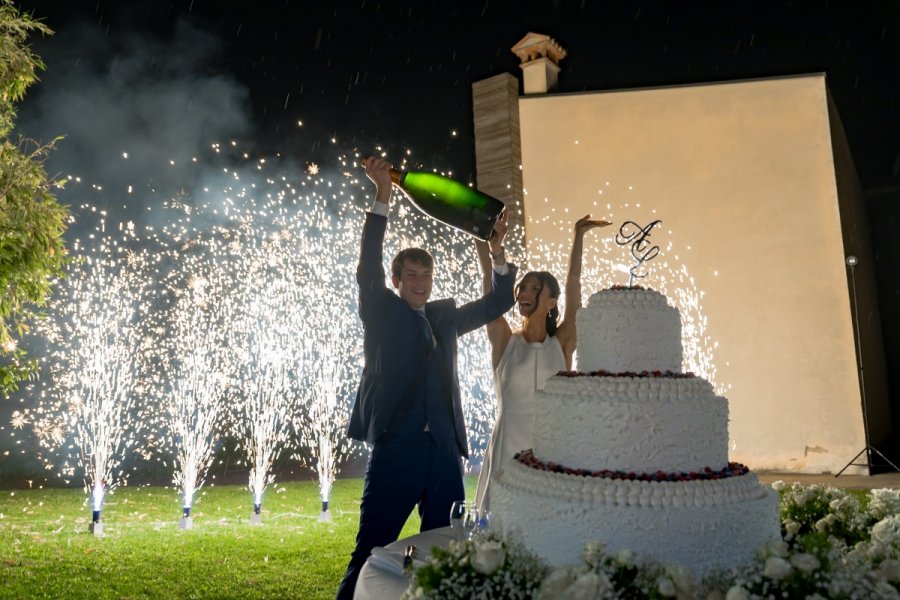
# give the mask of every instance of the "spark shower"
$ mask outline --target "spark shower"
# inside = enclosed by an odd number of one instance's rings
[[[357,316],[355,271],[364,210],[370,206],[372,186],[357,167],[359,156],[347,156],[320,171],[314,164],[298,175],[262,159],[221,173],[191,194],[179,193],[151,212],[146,224],[112,222],[110,215],[85,204],[78,212],[82,221],[94,218],[97,229],[69,246],[78,259],[59,288],[33,341],[45,345],[43,375],[28,387],[22,410],[13,414],[20,431],[28,424],[39,441],[45,466],[65,481],[83,479],[94,522],[99,524],[104,495],[140,473],[142,461],[155,461],[170,468],[184,523],[226,438],[234,441],[242,454],[250,495],[251,521],[260,522],[264,491],[273,480],[276,460],[296,460],[316,477],[321,491],[321,521],[330,519],[330,488],[347,459],[366,450],[343,435],[361,365],[361,324]],[[403,199],[394,198],[384,256],[389,257],[404,246],[429,248],[437,261],[433,298],[453,296],[461,303],[475,298],[481,283],[472,239],[424,217]],[[700,305],[701,295],[670,244],[645,281],[674,299],[685,320],[686,367],[714,382],[713,351]],[[459,352],[461,384],[474,469],[479,466],[496,413],[488,346],[483,330],[462,337]],[[588,292],[622,282],[620,253],[609,235],[586,241],[583,289]],[[550,268],[564,279],[568,247],[532,248],[529,256],[512,258],[523,268]],[[626,207],[607,205],[606,219]],[[573,224],[560,222],[562,232]]]

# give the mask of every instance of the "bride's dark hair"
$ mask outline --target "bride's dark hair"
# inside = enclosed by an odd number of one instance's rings
[[[544,271],[532,271],[525,274],[516,286],[515,291],[517,297],[525,280],[531,277],[537,278],[541,283],[541,289],[538,294],[545,288],[549,290],[550,297],[558,299],[560,295],[560,287],[558,282],[554,276],[548,272]],[[554,335],[558,327],[559,313],[558,306],[554,306],[549,312],[546,318],[546,327],[549,335]]]

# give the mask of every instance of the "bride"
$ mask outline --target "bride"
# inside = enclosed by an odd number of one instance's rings
[[[576,312],[581,306],[581,277],[584,234],[591,229],[611,225],[608,221],[592,219],[587,215],[575,222],[573,240],[566,283],[566,297],[565,312],[561,324],[557,305],[560,294],[559,282],[547,271],[533,271],[524,275],[515,290],[519,314],[524,318],[521,329],[513,333],[507,320],[502,316],[486,325],[491,347],[495,391],[498,404],[498,413],[479,478],[476,495],[476,504],[480,510],[490,510],[489,491],[492,477],[518,452],[532,447],[532,421],[534,391],[543,389],[546,379],[562,370],[570,370],[576,343]],[[491,257],[498,258],[492,251],[498,244],[491,239],[491,246],[484,242],[476,242],[483,278],[483,288],[490,290]]]

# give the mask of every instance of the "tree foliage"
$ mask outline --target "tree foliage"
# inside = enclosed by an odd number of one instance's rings
[[[28,357],[19,342],[40,315],[40,310],[51,294],[53,282],[61,276],[67,260],[63,236],[69,217],[68,210],[58,202],[52,192],[63,183],[49,179],[43,164],[57,140],[44,144],[13,135],[16,106],[29,86],[38,80],[37,73],[44,68],[43,61],[31,51],[27,41],[31,34],[51,35],[52,31],[29,15],[21,13],[10,0],[0,0],[0,393],[17,390],[18,382],[36,375],[36,360]]]

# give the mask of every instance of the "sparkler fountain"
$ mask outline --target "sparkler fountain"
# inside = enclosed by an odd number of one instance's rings
[[[169,418],[170,428],[176,450],[174,483],[181,489],[182,505],[181,529],[192,529],[193,521],[190,513],[196,493],[204,483],[206,474],[213,460],[223,419],[223,405],[230,382],[227,374],[235,363],[234,353],[227,339],[227,321],[233,310],[228,292],[233,283],[223,269],[217,267],[211,258],[216,255],[216,239],[199,245],[202,252],[181,257],[181,263],[169,277],[168,288],[177,298],[171,310],[164,313],[171,332],[161,344],[168,352],[163,355],[167,376],[161,387],[168,390],[163,404]]]
[[[309,467],[314,461],[322,492],[323,518],[331,516],[326,504],[339,463],[360,448],[345,437],[344,427],[351,399],[346,391],[356,382],[356,374],[347,362],[361,339],[355,313],[354,272],[359,232],[347,215],[353,207],[344,185],[336,186],[326,179],[307,177],[299,184],[313,189],[302,195],[290,184],[270,192],[276,181],[269,179],[229,191],[229,196],[240,197],[240,207],[231,206],[229,221],[223,228],[232,238],[218,264],[234,273],[236,306],[232,320],[232,336],[244,354],[237,364],[241,375],[234,397],[234,423],[250,466],[250,487],[254,495],[254,511],[250,522],[260,523],[262,492],[271,480],[270,468],[288,441],[288,424],[293,424],[295,439],[306,447],[292,456],[305,458]]]
[[[361,332],[358,321],[349,301],[353,296],[330,287],[310,285],[306,290],[316,296],[318,305],[329,307],[328,322],[320,331],[314,343],[306,343],[304,350],[308,353],[304,410],[294,422],[301,446],[308,451],[308,456],[293,454],[304,463],[314,468],[319,484],[322,507],[318,520],[325,522],[331,521],[329,502],[332,485],[338,473],[340,464],[358,449],[358,445],[346,436],[346,422],[349,417],[355,382],[358,378]],[[332,267],[327,263],[319,265],[328,270]]]
[[[227,172],[225,189],[198,191],[199,203],[187,205],[188,196],[174,199],[169,207],[183,211],[183,219],[164,219],[168,225],[142,241],[154,251],[131,252],[105,236],[80,271],[74,273],[50,311],[59,315],[47,323],[52,380],[43,385],[36,408],[16,414],[20,423],[32,423],[45,448],[59,451],[73,435],[93,509],[101,510],[104,494],[125,478],[120,466],[126,449],[134,447],[146,456],[156,441],[138,439],[153,416],[167,419],[168,443],[176,450],[174,482],[180,487],[183,527],[190,527],[190,508],[211,464],[220,434],[233,434],[246,455],[254,507],[250,522],[261,522],[262,493],[273,478],[273,464],[292,440],[292,455],[314,469],[320,485],[323,521],[329,517],[329,494],[342,462],[362,447],[345,438],[345,423],[358,377],[361,335],[356,309],[355,269],[363,211],[371,202],[369,183],[358,175],[355,158],[340,162],[344,172],[337,177],[312,172],[299,179],[273,175],[261,159],[249,184],[236,172]],[[392,205],[391,225],[385,243],[385,257],[409,246],[427,247],[437,261],[433,297],[454,297],[462,304],[480,295],[480,276],[471,239],[429,219],[400,199]],[[650,275],[659,290],[675,300],[684,320],[686,367],[714,382],[713,350],[700,305],[701,296],[671,241]],[[472,456],[466,468],[478,467],[495,417],[487,337],[479,330],[459,340],[460,382]],[[585,247],[583,290],[598,289],[620,281],[613,240],[604,238]],[[529,256],[514,259],[524,271],[532,264],[562,274],[569,250],[565,241],[555,246],[533,248]],[[144,399],[157,395],[164,410],[151,412],[135,401],[140,367],[152,345],[154,383],[137,393]],[[149,284],[141,278],[151,271],[160,295],[148,304]],[[558,215],[564,241],[572,225],[568,215]],[[135,318],[157,312],[138,334]],[[607,204],[602,216],[615,220],[613,205]],[[75,468],[67,465],[62,474],[71,476]],[[627,204],[614,210],[631,211]]]
[[[321,509],[319,520],[325,522],[332,520],[329,504],[330,493],[341,463],[353,450],[354,444],[346,437],[346,421],[349,416],[350,401],[355,377],[348,376],[348,372],[356,370],[349,366],[354,348],[346,337],[346,330],[340,327],[329,327],[315,349],[309,349],[318,356],[309,364],[316,365],[307,372],[311,384],[307,389],[304,415],[300,423],[295,422],[301,444],[310,454],[308,462],[298,455],[293,455],[315,468],[320,490]]]
[[[51,306],[55,318],[42,322],[40,326],[51,345],[49,363],[50,378],[46,385],[33,384],[32,393],[40,388],[38,405],[32,409],[31,419],[42,446],[52,455],[63,454],[65,462],[62,473],[69,476],[74,473],[73,460],[82,471],[86,492],[90,495],[92,514],[90,529],[95,535],[103,535],[101,513],[106,493],[127,479],[121,467],[125,451],[137,444],[141,433],[139,371],[143,340],[137,323],[147,306],[143,303],[147,289],[142,267],[144,257],[107,238],[78,265],[73,267]]]
[[[289,439],[290,426],[300,398],[297,386],[302,368],[302,354],[296,346],[303,335],[303,320],[298,318],[297,311],[302,305],[297,286],[290,276],[289,253],[280,251],[281,240],[264,240],[255,248],[245,244],[242,257],[236,257],[246,266],[239,271],[251,285],[235,290],[235,294],[249,294],[242,298],[233,320],[235,340],[243,352],[240,369],[240,379],[235,390],[236,428],[250,467],[249,486],[253,494],[253,510],[250,523],[261,523],[261,508],[264,489],[275,479],[271,469]]]

